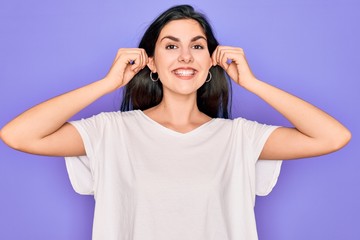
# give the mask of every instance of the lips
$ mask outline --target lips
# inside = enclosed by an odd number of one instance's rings
[[[178,76],[182,77],[186,77],[193,76],[195,75],[197,71],[195,69],[189,68],[179,68],[174,70],[173,69],[173,73]]]

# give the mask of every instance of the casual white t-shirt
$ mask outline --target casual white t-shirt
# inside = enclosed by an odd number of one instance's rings
[[[93,194],[95,199],[95,210],[93,228],[93,239],[98,240],[252,240],[257,238],[254,210],[255,195],[267,195],[276,183],[282,161],[257,160],[269,135],[277,127],[261,124],[241,118],[230,120],[216,118],[185,134],[174,131],[159,124],[139,110],[125,112],[114,112],[102,113],[87,119],[71,122],[79,132],[84,142],[87,156],[73,157],[66,157],[66,164],[70,179],[75,191],[81,194]]]

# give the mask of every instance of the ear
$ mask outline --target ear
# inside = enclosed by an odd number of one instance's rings
[[[148,59],[149,61],[147,65],[150,70],[155,73],[156,73],[156,66],[154,61],[154,57],[149,57]]]

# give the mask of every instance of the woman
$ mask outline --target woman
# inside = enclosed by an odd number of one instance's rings
[[[66,164],[73,187],[80,194],[94,194],[96,201],[93,231],[93,239],[222,239],[257,239],[254,211],[255,194],[265,195],[271,191],[279,174],[281,162],[275,159],[294,159],[322,155],[341,149],[351,138],[350,132],[334,118],[308,103],[298,98],[257,79],[250,70],[243,50],[235,47],[219,46],[205,17],[194,11],[191,6],[183,5],[171,8],[160,15],[148,28],[138,48],[130,49],[120,49],[108,74],[101,80],[49,100],[26,111],[6,125],[1,131],[1,139],[11,147],[29,153],[57,156],[66,156]],[[260,97],[288,119],[295,128],[270,126],[239,118],[228,120],[228,85],[224,72],[237,84]],[[125,86],[126,90],[121,111],[100,114],[90,118],[68,123],[69,118],[102,96]]]

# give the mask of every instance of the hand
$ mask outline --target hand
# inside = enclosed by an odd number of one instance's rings
[[[119,49],[111,67],[107,75],[104,79],[110,83],[114,90],[126,85],[137,73],[147,65],[148,61],[148,57],[144,49],[136,48],[123,48]]]
[[[244,86],[251,81],[255,79],[255,77],[252,72],[247,62],[243,49],[227,46],[218,46],[215,50],[212,55],[212,61],[214,66],[218,65],[222,67],[230,77],[232,79],[237,83],[242,86]]]

